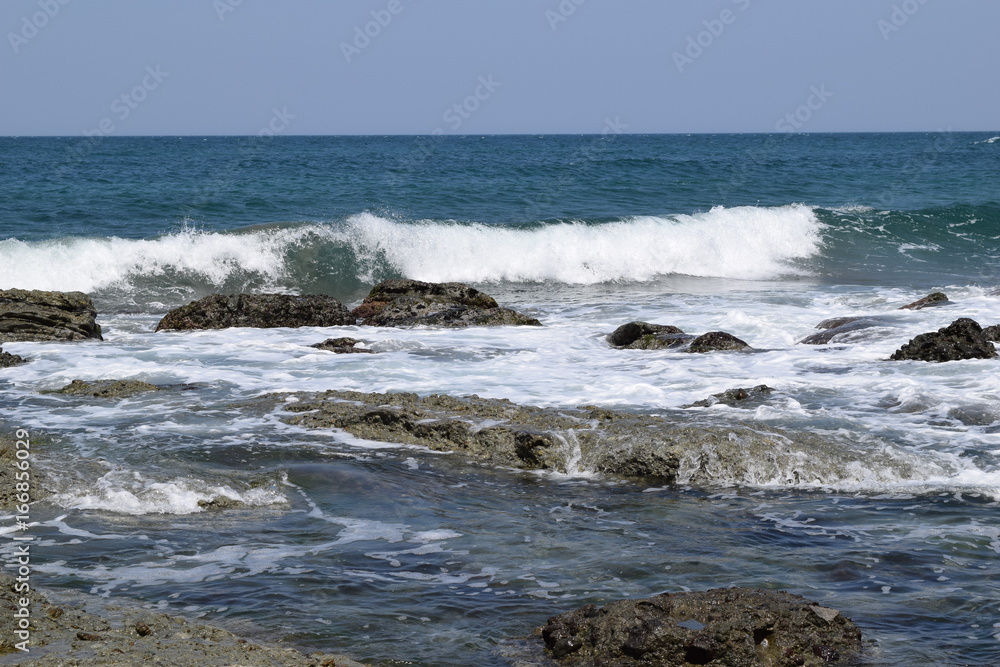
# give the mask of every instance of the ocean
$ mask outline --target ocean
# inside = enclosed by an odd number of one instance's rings
[[[784,589],[841,610],[865,632],[867,665],[1000,665],[1000,361],[931,363],[887,361],[911,337],[969,316],[984,326],[1000,323],[1000,132],[902,134],[284,137],[0,138],[0,289],[80,290],[93,296],[104,342],[3,344],[32,362],[0,372],[0,428],[26,430],[42,441],[32,465],[50,470],[58,493],[32,508],[32,581],[210,621],[263,640],[281,640],[305,650],[337,650],[378,665],[506,665],[530,632],[556,613],[619,598],[732,586]],[[547,407],[594,405],[667,417],[680,423],[809,432],[834,443],[842,464],[816,472],[764,460],[704,467],[670,485],[611,477],[573,466],[559,473],[489,468],[458,456],[293,426],[253,402],[264,394],[328,389],[476,395]],[[356,327],[157,332],[153,328],[167,310],[216,292],[324,293],[354,306],[376,282],[393,277],[470,283],[544,326],[455,329]],[[603,336],[632,320],[676,325],[688,333],[726,330],[760,350],[751,354],[612,349]],[[77,380],[115,378],[179,387],[116,401],[45,393]],[[877,315],[881,324],[825,345],[799,344],[824,318]],[[768,399],[750,406],[684,407],[728,388],[772,386]],[[380,354],[333,355],[308,346],[343,334],[361,339]],[[916,311],[898,308],[934,291],[946,292],[951,304]],[[206,512],[199,503],[229,498],[242,506]],[[14,517],[4,516],[0,533],[14,533]]]

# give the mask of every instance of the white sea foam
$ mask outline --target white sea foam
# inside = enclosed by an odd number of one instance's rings
[[[350,265],[319,267],[321,273],[339,274],[350,268],[358,279],[372,283],[391,274],[429,281],[495,282],[560,282],[574,284],[644,281],[667,274],[763,280],[803,272],[789,262],[814,256],[820,249],[822,226],[812,209],[801,204],[773,208],[753,207],[721,208],[690,215],[632,217],[600,225],[577,222],[526,227],[433,221],[401,222],[369,213],[357,214],[340,223],[319,223],[222,233],[187,230],[153,239],[69,238],[42,241],[0,240],[0,288],[96,292],[109,289],[130,291],[143,284],[170,295],[180,281],[198,282],[210,287],[236,289],[251,280],[256,288],[294,290],[317,273],[317,257]]]
[[[564,223],[527,228],[491,225],[430,222],[401,224],[366,212],[349,219],[351,243],[359,257],[382,256],[405,277],[430,281],[490,282],[495,281],[588,284],[619,281],[645,281],[661,275],[678,274],[707,277],[764,279],[802,272],[789,265],[790,260],[807,258],[819,252],[821,225],[812,209],[801,204],[774,208],[744,207],[729,208],[717,207],[708,212],[689,215],[633,217],[605,224]]]

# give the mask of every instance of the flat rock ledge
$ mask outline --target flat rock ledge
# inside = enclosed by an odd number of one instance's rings
[[[71,341],[92,339],[103,340],[100,326],[96,322],[96,310],[90,297],[82,292],[63,292],[12,289],[0,291],[0,343],[20,341]]]
[[[51,393],[99,398],[125,398],[147,392],[157,391],[162,388],[150,383],[134,380],[107,380],[87,381],[76,379],[67,385]]]
[[[941,362],[971,359],[985,359],[996,358],[998,354],[994,345],[987,337],[979,324],[970,318],[959,318],[950,325],[935,332],[920,334],[894,352],[889,360],[915,360],[931,362]]]
[[[305,654],[292,648],[251,642],[223,629],[147,610],[108,605],[96,613],[86,610],[88,605],[75,595],[67,602],[55,599],[69,595],[31,588],[30,595],[15,591],[16,579],[0,573],[0,655],[19,654],[25,658],[24,663],[41,667],[89,666],[118,667],[159,664],[181,667],[203,667],[207,665],[318,667],[365,667],[347,657],[335,654]],[[30,653],[22,653],[17,646],[20,641],[15,613],[22,597],[30,598]]]
[[[687,667],[691,665],[710,665],[714,667],[749,667],[755,665],[771,667],[813,667],[859,657],[862,647],[862,632],[837,610],[821,606],[802,597],[785,592],[742,588],[731,588],[689,593],[665,594],[643,599],[616,601],[600,607],[592,605],[551,618],[540,630],[548,656],[560,665],[585,667],[623,667],[628,666]]]
[[[7,368],[21,365],[28,362],[28,360],[18,355],[9,353],[4,351],[0,347],[0,368]]]
[[[285,422],[310,428],[336,428],[362,439],[406,445],[419,445],[435,451],[458,453],[474,461],[501,467],[569,473],[593,472],[632,478],[655,478],[657,482],[702,485],[736,485],[778,480],[790,483],[818,481],[831,483],[854,477],[862,462],[904,478],[912,474],[906,463],[889,457],[859,450],[850,443],[805,432],[792,432],[770,427],[705,424],[683,414],[675,420],[666,417],[615,411],[593,406],[574,408],[543,408],[519,405],[504,399],[434,395],[422,397],[409,393],[365,393],[350,391],[329,391],[318,393],[272,394],[255,400],[256,409],[279,409],[290,413],[281,417]]]
[[[355,319],[341,302],[331,296],[321,295],[252,294],[236,294],[230,295],[214,294],[168,312],[157,325],[155,330],[187,330],[220,329],[235,327],[266,328],[315,326],[320,327],[355,325]]]
[[[352,313],[364,325],[388,327],[408,327],[422,325],[449,327],[516,325],[541,326],[540,321],[507,308],[501,308],[492,297],[463,283],[433,283],[404,279],[391,279],[378,284]]]

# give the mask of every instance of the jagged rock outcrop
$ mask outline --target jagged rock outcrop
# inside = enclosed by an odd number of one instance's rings
[[[715,331],[707,333],[697,337],[690,344],[687,351],[693,353],[702,353],[716,351],[743,351],[752,349],[748,343],[728,333]]]
[[[70,341],[92,339],[103,340],[100,326],[96,321],[96,310],[89,296],[81,292],[63,292],[12,289],[0,291],[0,343],[19,341]]]
[[[420,325],[452,327],[511,325],[540,325],[539,321],[510,309],[500,307],[492,297],[463,283],[433,283],[404,279],[391,279],[376,285],[362,303],[351,312],[364,325],[391,327],[406,327]]]
[[[761,404],[774,390],[766,385],[761,384],[750,388],[733,388],[720,393],[714,394],[709,399],[704,399],[682,407],[686,408],[695,407],[710,407],[720,403],[735,407],[752,407]]]
[[[742,588],[729,588],[687,593],[669,593],[643,599],[615,601],[600,607],[591,605],[550,618],[541,631],[547,655],[561,665],[585,667],[624,667],[628,665],[658,667],[709,665],[720,667],[749,667],[757,664],[772,667],[811,667],[859,657],[862,646],[861,630],[837,610],[821,606],[802,597],[785,592]]]
[[[682,347],[696,337],[686,334],[677,326],[656,324],[638,321],[634,321],[620,326],[605,339],[612,346],[625,349],[666,349]]]
[[[941,292],[934,292],[924,297],[907,305],[899,307],[900,310],[918,310],[926,307],[939,306],[951,303],[946,295]]]
[[[969,359],[986,359],[998,357],[995,345],[986,338],[981,326],[970,318],[959,318],[950,325],[935,332],[920,334],[894,352],[890,360],[916,360],[932,362],[942,362]]]
[[[87,381],[76,379],[69,384],[52,393],[100,398],[124,398],[151,391],[156,391],[161,388],[156,385],[138,380],[107,380]]]
[[[374,353],[374,350],[364,347],[357,347],[364,341],[348,337],[342,337],[340,338],[329,338],[319,343],[310,345],[310,347],[339,354],[354,353]]]
[[[18,355],[6,352],[0,348],[0,368],[7,368],[27,363],[28,360]]]
[[[233,327],[246,327],[259,328],[315,326],[320,327],[354,325],[355,320],[346,307],[335,298],[324,295],[247,294],[222,295],[214,294],[170,311],[156,326],[156,331],[168,330],[217,329]]]

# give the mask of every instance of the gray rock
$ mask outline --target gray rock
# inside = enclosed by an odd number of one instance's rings
[[[539,321],[510,309],[500,307],[492,297],[462,283],[432,283],[403,279],[386,280],[375,286],[367,297],[351,313],[365,325],[393,327],[405,327],[421,325],[452,327],[514,325],[540,325]]]
[[[151,391],[156,391],[160,389],[157,385],[135,380],[108,380],[86,381],[75,379],[69,384],[52,393],[101,398],[124,398]]]
[[[735,407],[750,407],[761,404],[774,390],[766,385],[761,384],[750,388],[733,388],[717,394],[713,394],[710,398],[698,401],[689,405],[681,406],[686,408],[695,407],[709,407],[721,403]]]
[[[320,327],[355,325],[355,319],[341,302],[332,297],[324,295],[248,294],[223,295],[214,294],[171,311],[157,324],[156,331],[168,330],[217,329],[233,327],[246,327],[259,328],[315,326]]]
[[[939,306],[950,303],[948,298],[943,292],[935,292],[916,301],[901,307],[898,309],[918,310],[926,307]]]
[[[969,359],[986,359],[998,357],[995,347],[986,337],[980,325],[970,318],[959,318],[950,325],[935,332],[920,334],[893,353],[889,360],[916,360],[932,362],[940,362]]]
[[[994,342],[1000,342],[1000,325],[993,325],[988,327],[983,328],[983,336],[988,340]]]
[[[820,606],[802,597],[785,592],[740,588],[728,588],[689,593],[665,594],[643,599],[615,601],[600,607],[592,605],[550,618],[540,632],[548,655],[560,665],[585,667],[666,666],[711,665],[721,667],[749,667],[755,665],[774,667],[812,667],[860,656],[862,635],[860,629],[836,610]]]
[[[329,338],[319,343],[314,344],[309,346],[318,349],[328,351],[339,354],[352,353],[375,353],[372,349],[360,347],[356,346],[363,341],[348,337],[342,337],[340,338]]]
[[[752,349],[746,342],[732,335],[725,332],[709,332],[694,339],[689,346],[687,351],[693,353],[702,353],[716,351],[743,351]]]
[[[645,322],[635,321],[620,326],[605,339],[611,346],[627,349],[666,349],[682,347],[695,337],[687,334],[676,326],[655,324]]]
[[[27,363],[28,360],[18,355],[12,354],[4,351],[0,347],[0,368],[7,368]]]
[[[100,327],[96,322],[96,310],[90,297],[81,292],[58,292],[11,289],[0,291],[0,342],[27,341],[68,341],[92,339],[103,340]]]
[[[799,343],[816,345],[845,340],[852,337],[851,334],[876,327],[886,326],[884,318],[863,317],[847,317],[828,319],[818,324],[816,328],[825,330],[818,333],[812,334],[802,339]]]

